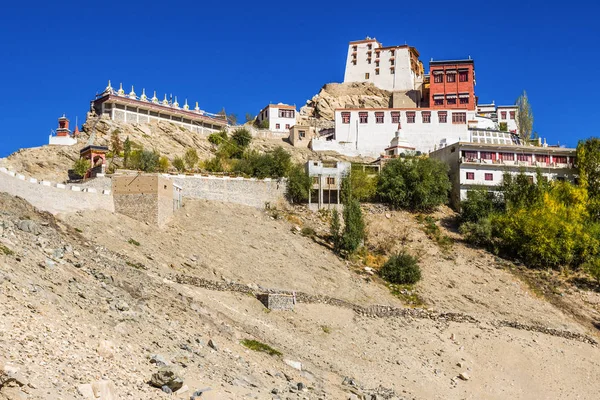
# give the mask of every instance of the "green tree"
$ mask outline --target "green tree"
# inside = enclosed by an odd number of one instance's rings
[[[293,203],[300,203],[307,200],[311,184],[311,180],[302,164],[296,164],[290,168],[287,177],[287,185],[286,190],[288,199]]]
[[[485,218],[487,218],[493,213],[501,212],[503,209],[503,200],[496,194],[485,189],[477,189],[467,191],[467,199],[461,203],[460,207],[461,213],[460,212],[461,221],[466,222],[477,222]]]
[[[360,203],[354,198],[351,197],[344,205],[343,215],[344,217],[344,227],[341,240],[341,246],[347,253],[353,253],[363,242],[365,235],[365,227]]]
[[[396,208],[403,208],[414,211],[430,211],[447,202],[451,185],[448,175],[448,167],[442,162],[430,158],[409,157],[394,159],[387,163],[381,172],[378,183],[377,193],[383,201]]]
[[[182,157],[178,156],[176,156],[173,160],[172,165],[180,172],[184,172],[185,170],[185,162]]]
[[[123,148],[124,160],[124,167],[127,168],[128,166],[128,162],[130,157],[131,151],[131,142],[128,136],[124,142]]]
[[[288,173],[292,165],[291,160],[291,154],[286,151],[283,147],[279,146],[271,153],[274,163],[273,169],[271,173],[271,178],[281,178],[285,177]]]
[[[266,120],[261,121],[258,125],[259,128],[262,129],[269,129],[269,121],[265,119]]]
[[[90,161],[86,159],[82,158],[80,158],[75,161],[72,169],[74,173],[78,176],[82,178],[84,178],[87,172],[90,168]]]
[[[362,202],[367,201],[372,201],[375,197],[377,190],[378,175],[373,174],[371,175],[364,171],[362,167],[357,168],[352,168],[350,177],[353,196],[358,200]]]
[[[243,128],[237,128],[232,134],[231,138],[234,143],[239,147],[243,149],[247,148],[250,144],[252,140],[252,136],[248,130],[249,129]]]
[[[340,233],[341,229],[341,225],[340,218],[338,210],[334,208],[332,212],[332,216],[330,224],[330,233],[331,239],[333,243],[334,250],[337,254],[340,250],[341,235]]]
[[[519,136],[523,141],[529,141],[531,137],[533,130],[533,125],[534,119],[532,110],[529,102],[528,97],[525,91],[523,91],[516,101],[517,108],[516,117],[516,122],[518,130]]]
[[[577,170],[579,178],[579,184],[587,190],[589,198],[588,203],[588,209],[592,218],[597,221],[600,221],[600,139],[596,137],[592,137],[585,140],[579,141],[577,148]]]

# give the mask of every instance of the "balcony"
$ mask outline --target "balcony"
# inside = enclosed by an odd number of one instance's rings
[[[462,163],[481,164],[485,164],[503,166],[529,167],[540,168],[570,169],[575,167],[573,163],[564,163],[533,161],[526,161],[504,160],[492,160],[488,159],[472,158],[460,157],[459,162]]]

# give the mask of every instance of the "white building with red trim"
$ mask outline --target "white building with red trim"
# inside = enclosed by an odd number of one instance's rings
[[[449,166],[449,172],[452,188],[450,199],[453,206],[458,209],[460,202],[466,199],[469,190],[484,188],[493,190],[502,183],[504,173],[516,174],[523,172],[534,182],[538,169],[544,179],[574,181],[577,172],[574,166],[576,154],[576,149],[555,147],[512,145],[502,144],[457,142],[430,153],[429,157],[442,161]]]
[[[289,129],[296,124],[297,117],[296,106],[284,104],[282,102],[277,104],[270,104],[263,108],[257,116],[257,123],[261,126],[264,120],[268,122],[268,130],[275,132],[289,132]]]

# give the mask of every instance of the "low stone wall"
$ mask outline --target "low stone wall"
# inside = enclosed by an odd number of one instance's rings
[[[2,167],[0,170],[0,192],[5,192],[14,196],[21,197],[40,210],[46,211],[54,214],[88,210],[102,209],[113,212],[114,210],[113,199],[108,190],[98,190],[94,188],[85,188],[75,185],[68,185],[46,181],[38,181],[37,179],[28,177]]]
[[[257,299],[267,308],[270,310],[294,310],[295,300],[295,296],[286,294],[265,293],[261,293],[256,295]]]
[[[235,203],[260,208],[264,208],[267,203],[274,205],[285,200],[286,186],[286,180],[281,181],[269,179],[260,180],[256,179],[222,177],[193,175],[195,176],[177,175],[163,175],[171,179],[176,184],[182,187],[183,197]]]

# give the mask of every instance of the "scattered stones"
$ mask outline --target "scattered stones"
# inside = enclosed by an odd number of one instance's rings
[[[39,235],[39,228],[37,224],[34,221],[30,220],[20,220],[17,225],[19,229],[25,232],[31,233],[35,235]]]
[[[219,349],[216,343],[211,339],[208,342],[208,346],[215,350],[216,351],[220,350]]]
[[[302,390],[306,389],[306,385],[304,383],[300,382],[297,385],[298,390]]]
[[[116,309],[120,311],[127,311],[129,310],[129,306],[124,300],[120,300],[122,301],[117,302],[115,306]]]
[[[104,340],[99,343],[97,350],[97,353],[104,358],[108,359],[114,357],[115,350],[115,346],[113,342],[108,340]]]
[[[206,388],[196,390],[192,395],[191,394],[190,400],[195,400],[200,399],[203,394],[212,390],[212,388],[208,387]]]
[[[467,372],[463,372],[458,375],[458,378],[464,381],[468,381],[470,378],[469,374]]]
[[[171,367],[165,366],[167,367],[162,367],[156,372],[152,376],[150,382],[151,385],[157,388],[161,388],[166,385],[171,391],[176,391],[180,389],[183,385],[183,380]]]
[[[113,382],[109,380],[101,380],[95,382],[91,384],[85,384],[78,386],[78,392],[82,395],[84,399],[97,400],[118,400],[117,392],[115,386]]]

